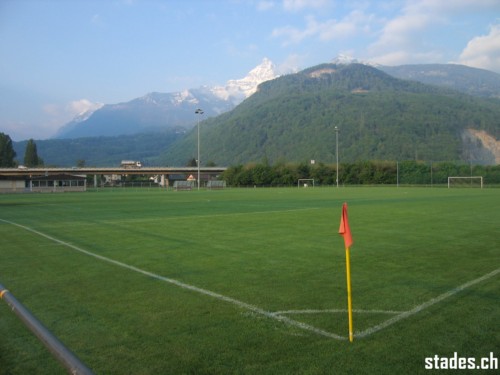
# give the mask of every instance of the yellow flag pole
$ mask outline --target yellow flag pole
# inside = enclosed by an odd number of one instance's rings
[[[346,247],[346,265],[347,287],[348,308],[349,330],[349,341],[353,343],[353,328],[352,307],[351,286],[350,265],[350,256],[349,247]]]

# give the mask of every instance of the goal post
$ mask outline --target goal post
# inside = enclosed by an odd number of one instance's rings
[[[483,187],[483,177],[481,176],[459,177],[460,176],[449,176],[448,179],[448,188],[455,187],[477,187],[482,189]]]
[[[315,180],[313,179],[298,179],[297,187],[307,187],[311,186],[314,187],[315,185]]]

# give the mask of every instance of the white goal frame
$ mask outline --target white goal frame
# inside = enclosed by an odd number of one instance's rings
[[[483,177],[481,176],[460,177],[458,177],[460,176],[449,176],[448,179],[448,188],[452,187],[451,186],[450,182],[454,179],[467,179],[472,181],[474,179],[479,179],[480,181],[480,187],[482,190],[483,186]]]
[[[309,187],[309,185],[305,185],[304,182],[308,181],[312,181],[312,187],[315,187],[315,180],[313,179],[309,179],[303,178],[305,179],[298,179],[297,186],[299,189],[301,186],[301,182],[303,183],[302,187]]]

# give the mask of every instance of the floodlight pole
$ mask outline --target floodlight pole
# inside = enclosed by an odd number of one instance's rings
[[[199,191],[200,187],[200,118],[203,113],[204,113],[202,109],[197,109],[194,114],[199,114],[197,128],[197,188]]]
[[[338,145],[338,132],[339,130],[337,126],[335,126],[336,140],[336,186],[338,189],[339,185],[339,162]]]

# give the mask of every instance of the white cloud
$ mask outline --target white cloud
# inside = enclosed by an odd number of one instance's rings
[[[448,27],[458,15],[466,18],[468,14],[490,13],[500,10],[500,2],[496,0],[462,0],[446,1],[424,0],[409,0],[398,15],[386,21],[377,40],[368,47],[368,53],[371,59],[381,64],[392,65],[411,63],[419,63],[441,61],[445,59],[443,50],[445,46],[437,46],[432,43],[431,30],[439,31],[438,27]]]
[[[2,123],[2,132],[10,136],[13,141],[19,141],[26,140],[30,138],[37,139],[43,138],[46,133],[46,129],[40,129],[31,125],[21,121],[17,122],[11,121],[6,122]],[[23,155],[17,155],[17,160]]]
[[[469,41],[459,58],[459,63],[475,67],[482,68],[498,72],[500,73],[500,24],[490,26],[490,30],[488,35],[478,36]]]
[[[74,116],[81,115],[90,110],[93,111],[102,107],[103,105],[102,103],[98,103],[92,102],[87,99],[82,99],[74,101],[73,101],[69,103],[69,104],[66,108],[70,115]]]
[[[377,41],[371,44],[368,49],[372,59],[378,63],[383,64],[390,65],[406,63],[412,60],[416,62],[416,57],[417,51],[422,51],[422,39],[419,34],[432,24],[443,22],[436,12],[430,10],[425,0],[419,2],[411,3],[403,9],[401,14],[386,22]],[[436,54],[428,51],[427,55],[434,55]]]
[[[322,22],[318,22],[314,16],[308,16],[305,18],[306,22],[306,26],[302,29],[289,26],[274,29],[272,33],[272,37],[280,37],[284,39],[283,45],[296,44],[302,42],[305,38],[316,37],[320,40],[325,41],[350,37],[360,33],[369,33],[371,29],[371,25],[375,20],[374,16],[359,10],[355,10],[350,13],[340,20],[332,19],[326,20]]]
[[[54,121],[59,122],[69,121],[76,116],[81,115],[90,110],[94,111],[95,110],[100,108],[104,105],[101,103],[92,102],[87,99],[82,99],[73,101],[64,106],[59,104],[48,103],[43,105],[42,109],[44,113],[53,119]]]
[[[315,28],[315,23],[314,19],[309,20],[307,27],[303,30],[290,26],[283,27],[274,29],[272,33],[272,37],[281,37],[285,40],[282,45],[287,45],[300,43],[304,39],[313,35],[316,33]]]
[[[61,104],[47,103],[42,106],[42,112],[46,115],[39,121],[38,132],[40,133],[52,135],[62,126],[72,120],[77,116],[81,115],[90,110],[97,110],[104,105],[101,103],[92,102],[87,99],[81,99],[79,100],[72,101],[65,105]]]
[[[91,25],[92,25],[99,28],[103,26],[104,26],[104,22],[100,14],[93,14],[90,20]]]
[[[328,0],[283,0],[283,8],[287,11],[296,12],[294,11],[299,11],[306,8],[320,8],[324,7],[328,4]]]
[[[50,103],[46,104],[45,103],[42,107],[42,111],[46,114],[50,116],[59,116],[60,114],[60,108],[58,105]]]
[[[257,10],[262,11],[266,11],[274,7],[275,5],[274,1],[262,0],[258,2],[257,6]]]
[[[319,38],[326,41],[341,38],[346,38],[361,33],[370,33],[372,25],[376,18],[373,15],[367,14],[360,10],[354,10],[348,14],[342,19],[340,21],[332,20],[327,21],[320,25],[319,30]]]
[[[307,57],[302,55],[296,54],[292,54],[288,56],[287,56],[285,60],[280,64],[278,65],[277,70],[278,74],[281,75],[297,72],[300,68],[302,65],[303,67]]]

